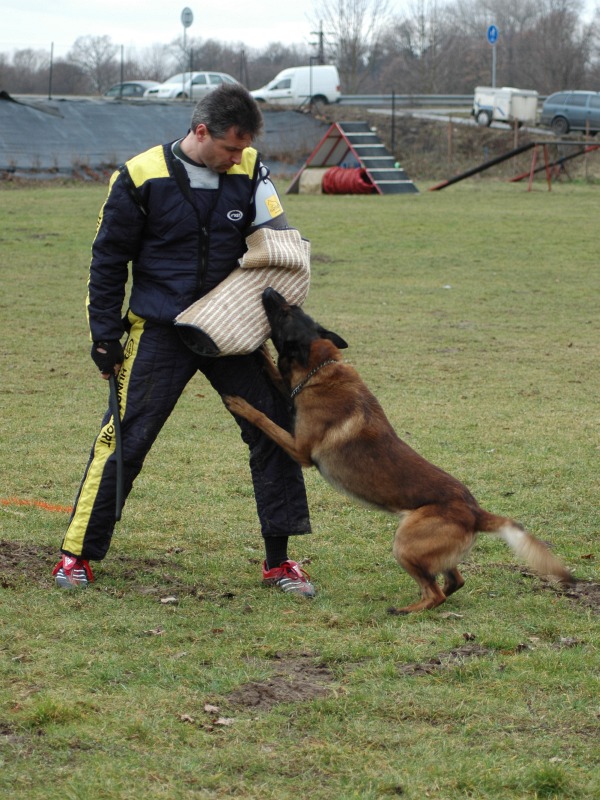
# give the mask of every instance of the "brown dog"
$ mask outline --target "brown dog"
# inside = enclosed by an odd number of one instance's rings
[[[348,347],[346,342],[334,333],[324,329],[296,306],[290,305],[275,290],[268,288],[263,294],[263,303],[271,326],[273,342],[277,350],[279,376],[295,406],[295,422],[293,435],[280,427],[240,397],[224,397],[229,409],[258,427],[304,467],[315,466],[332,485],[358,499],[385,511],[402,515],[393,546],[393,553],[398,562],[421,587],[421,599],[392,613],[400,614],[435,608],[465,584],[456,565],[469,553],[478,532],[490,533],[500,537],[539,574],[554,576],[565,584],[573,581],[571,574],[546,546],[512,520],[483,510],[465,486],[456,479],[422,457],[397,436],[378,402],[352,367],[342,362],[340,348]],[[445,578],[442,588],[435,579],[441,574]]]

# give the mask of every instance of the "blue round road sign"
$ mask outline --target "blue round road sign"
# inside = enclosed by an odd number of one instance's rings
[[[498,28],[494,25],[489,25],[487,32],[487,39],[490,44],[494,45],[497,41],[499,33]]]

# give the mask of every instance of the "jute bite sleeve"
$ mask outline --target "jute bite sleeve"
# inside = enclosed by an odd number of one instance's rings
[[[246,238],[247,250],[236,269],[216,287],[177,316],[174,322],[184,342],[195,352],[201,355],[216,356],[248,354],[259,348],[270,337],[270,328],[262,303],[262,292],[268,287],[274,288],[292,304],[301,305],[308,294],[310,279],[310,243],[295,229],[260,228]]]

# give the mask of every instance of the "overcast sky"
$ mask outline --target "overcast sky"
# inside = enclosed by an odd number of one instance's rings
[[[128,48],[141,49],[156,43],[167,44],[177,37],[183,37],[184,28],[181,19],[181,13],[187,6],[193,13],[193,22],[186,30],[186,37],[210,38],[225,42],[242,42],[248,47],[263,47],[271,42],[306,43],[311,42],[313,0],[254,0],[230,0],[199,3],[194,0],[171,4],[165,0],[147,0],[139,4],[128,0],[6,0],[1,0],[0,51],[8,53],[16,49],[31,48],[49,50],[53,42],[55,56],[64,56],[79,36],[109,36],[114,44]],[[400,0],[399,7],[405,4]]]
[[[262,48],[272,42],[307,43],[314,41],[313,32],[318,15],[314,10],[320,6],[319,0],[227,0],[201,4],[192,0],[171,4],[165,0],[147,0],[137,3],[126,0],[1,0],[0,51],[8,54],[17,49],[31,48],[49,51],[53,43],[55,57],[64,56],[79,36],[109,36],[114,44],[124,46],[126,54],[158,43],[166,44],[183,35],[181,13],[186,6],[191,9],[194,17],[192,25],[186,29],[186,37],[212,38],[224,42],[240,42],[249,47]],[[398,12],[413,8],[415,0],[392,0],[392,7]],[[592,10],[599,0],[586,0],[586,6]]]

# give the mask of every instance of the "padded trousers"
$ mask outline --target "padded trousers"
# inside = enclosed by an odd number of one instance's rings
[[[130,331],[125,347],[125,358],[118,377],[124,480],[124,498],[128,495],[151,447],[191,378],[200,371],[220,395],[240,395],[286,429],[290,431],[291,416],[289,405],[272,384],[262,367],[262,354],[258,352],[248,355],[213,358],[197,356],[184,345],[175,327],[151,323],[129,312]],[[262,535],[271,537],[310,533],[310,521],[302,470],[283,450],[247,421],[234,417],[240,428],[242,438],[249,449],[249,460],[256,504]],[[116,462],[113,418],[109,409],[103,418],[100,431],[93,445],[61,549],[63,553],[90,560],[102,560],[108,551],[115,526],[116,506]],[[188,444],[194,452],[193,430]],[[182,463],[181,481],[185,481],[185,467]]]

